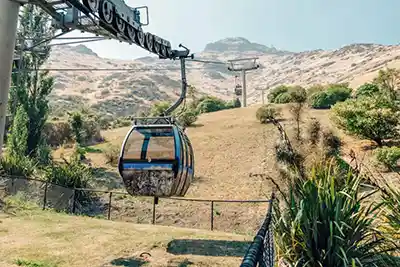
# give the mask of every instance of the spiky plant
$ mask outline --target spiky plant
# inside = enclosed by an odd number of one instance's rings
[[[276,237],[276,243],[282,257],[293,267],[308,266],[312,267],[321,266],[337,267],[342,266],[396,266],[385,253],[389,251],[394,251],[396,247],[387,236],[379,231],[376,224],[380,205],[373,204],[366,204],[366,200],[377,191],[360,193],[361,177],[349,171],[345,176],[342,171],[334,167],[332,163],[322,162],[314,165],[306,180],[301,178],[293,180],[285,200],[286,207],[281,210],[276,207],[274,216]]]
[[[275,237],[278,255],[290,267],[310,267],[375,266],[379,267],[392,266],[399,266],[388,254],[396,250],[396,246],[386,231],[381,232],[377,227],[382,225],[380,219],[383,203],[375,204],[371,199],[378,189],[366,191],[361,189],[366,177],[356,170],[352,170],[348,164],[344,164],[338,155],[322,153],[318,160],[314,160],[306,167],[304,159],[292,146],[282,126],[275,121],[281,137],[279,144],[276,148],[276,158],[281,175],[285,182],[286,188],[278,188],[283,204],[276,201],[274,211],[274,225]]]

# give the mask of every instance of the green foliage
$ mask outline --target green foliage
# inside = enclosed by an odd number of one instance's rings
[[[305,103],[307,99],[307,94],[306,90],[303,87],[299,86],[292,86],[289,91],[291,102],[298,103]]]
[[[290,103],[292,101],[290,93],[287,92],[279,94],[275,99],[275,102],[270,102],[273,103],[281,104]]]
[[[35,170],[35,164],[32,159],[26,156],[12,155],[4,155],[0,160],[1,170],[4,174],[12,176],[27,177],[31,177]]]
[[[79,144],[82,145],[83,143],[83,136],[82,138],[83,132],[83,117],[81,113],[79,112],[74,112],[70,114],[69,120],[71,127],[75,137],[75,141]]]
[[[397,91],[399,83],[400,83],[400,72],[398,69],[392,68],[388,68],[385,70],[379,70],[378,75],[375,79],[374,77],[373,83],[377,85],[380,89],[383,94],[392,99],[396,99],[397,97],[396,91]]]
[[[104,157],[105,155],[107,162],[105,163],[112,165],[112,166],[116,166],[118,163],[120,152],[120,147],[114,145],[110,145],[105,149],[104,153]]]
[[[373,97],[366,97],[358,99],[350,99],[335,105],[332,110],[333,114],[333,121],[341,128],[345,130],[349,133],[357,136],[375,141],[381,147],[384,139],[392,138],[397,136],[397,132],[396,128],[399,123],[399,108],[395,102],[386,97],[380,96],[375,96]]]
[[[368,192],[361,193],[360,186],[363,181],[361,177],[350,171],[345,173],[331,163],[327,162],[315,163],[306,177],[297,176],[289,183],[289,187],[283,195],[285,206],[282,210],[276,202],[274,215],[275,229],[275,240],[280,254],[290,266],[385,266],[383,262],[391,260],[384,253],[396,249],[389,237],[377,229],[377,206],[369,201],[365,195],[372,194]],[[390,267],[393,263],[385,262]],[[376,237],[375,241],[372,236]]]
[[[26,155],[34,155],[42,137],[44,126],[49,112],[48,97],[52,90],[53,86],[53,78],[49,76],[47,71],[28,71],[30,72],[12,73],[12,86],[10,91],[8,107],[13,119],[16,115],[18,106],[22,105],[28,115],[29,120],[28,127],[28,138]],[[34,5],[28,4],[23,7],[20,13],[20,21],[16,39],[21,42],[25,38],[29,38],[35,43],[53,36],[55,31],[51,26],[51,21],[45,11]],[[22,59],[23,67],[29,69],[35,69],[43,65],[49,55],[50,51],[49,41],[43,43],[34,49],[41,51],[37,53],[25,53]]]
[[[397,163],[400,158],[400,148],[398,147],[389,147],[383,146],[385,147],[378,148],[375,152],[375,156],[378,162],[383,165],[389,170],[396,168],[398,164]]]
[[[280,115],[281,117],[281,109],[273,106],[274,105],[268,104],[266,105],[264,105],[257,109],[256,116],[257,120],[261,122],[259,123],[265,124],[271,122],[272,119],[277,119]]]
[[[313,118],[312,119],[309,124],[307,129],[308,139],[311,145],[314,146],[318,143],[320,139],[321,129],[321,125],[319,121],[317,119]]]
[[[334,156],[339,154],[342,143],[339,137],[336,135],[330,130],[324,130],[322,133],[322,145],[325,155],[329,157]]]
[[[351,95],[352,89],[340,84],[332,84],[334,85],[329,85],[325,90],[321,91],[317,91],[311,94],[309,94],[309,102],[312,107],[318,109],[328,109],[330,108],[338,102],[340,102],[344,101],[350,97]]]
[[[56,267],[59,265],[51,263],[43,261],[29,260],[21,259],[17,259],[15,262],[16,265],[26,267]]]
[[[222,110],[227,109],[227,103],[224,101],[215,97],[210,97],[210,96],[205,98],[201,101],[199,103],[197,106],[197,112],[198,114],[205,113],[214,112]]]
[[[48,182],[53,183],[70,188],[90,188],[93,178],[93,174],[91,168],[85,165],[81,162],[82,157],[85,152],[81,150],[77,147],[74,153],[69,160],[64,158],[64,163],[62,164],[55,163],[47,168],[45,171],[45,177]],[[82,191],[77,191],[76,200],[81,201],[90,201],[90,192]]]
[[[277,102],[276,102],[276,98],[280,95],[286,93],[288,93],[289,89],[289,87],[285,85],[281,85],[272,89],[267,96],[269,102],[272,103],[279,103]]]
[[[361,97],[365,96],[370,97],[380,92],[379,86],[375,84],[370,83],[366,83],[357,88],[355,96],[358,98]]]
[[[40,142],[38,147],[36,151],[36,159],[38,163],[39,164],[44,166],[52,163],[52,156],[51,152],[52,152],[51,148],[46,142],[45,138],[42,138],[41,142]]]
[[[190,109],[185,111],[180,114],[179,115],[177,119],[181,126],[188,127],[194,124],[197,120],[197,115],[195,111]]]
[[[7,142],[7,151],[8,155],[15,157],[17,156],[21,157],[25,156],[28,148],[28,125],[29,119],[27,114],[25,110],[22,105],[17,108],[16,113],[11,130],[11,132],[8,137]]]
[[[397,236],[397,240],[399,238],[400,230],[400,191],[395,187],[390,185],[386,185],[384,189],[383,187],[382,194],[382,199],[384,204],[387,209],[385,215],[387,221],[390,225],[394,231]]]
[[[159,102],[152,105],[150,112],[150,117],[155,117],[162,116],[167,109],[171,106],[170,102],[166,101],[161,101],[163,102]]]

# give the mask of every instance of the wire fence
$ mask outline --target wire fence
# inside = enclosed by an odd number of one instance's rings
[[[112,220],[119,220],[137,223],[147,223],[195,228],[203,228],[212,230],[229,231],[248,234],[253,233],[259,228],[259,224],[265,217],[266,204],[271,202],[271,199],[248,200],[230,200],[212,199],[178,198],[173,197],[169,198],[133,197],[123,191],[107,191],[83,188],[70,188],[41,180],[30,178],[1,176],[0,181],[0,198],[10,195],[17,195],[37,204],[44,210],[48,209],[80,215],[84,215]]]

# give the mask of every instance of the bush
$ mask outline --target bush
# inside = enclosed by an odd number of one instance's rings
[[[379,86],[375,84],[367,83],[364,84],[357,88],[355,95],[355,97],[359,98],[360,97],[365,96],[370,97],[380,92]]]
[[[273,106],[269,104],[259,107],[256,113],[256,118],[261,122],[259,123],[265,124],[271,122],[271,119],[276,119],[281,115],[280,110],[280,109]]]
[[[276,100],[276,98],[280,95],[289,91],[289,87],[284,85],[280,85],[280,86],[273,88],[269,93],[267,97],[269,102],[272,103],[277,103]]]
[[[150,110],[150,115],[151,117],[155,117],[162,116],[167,109],[171,106],[171,103],[167,101],[164,101],[160,102],[153,104]]]
[[[197,121],[197,115],[195,111],[193,110],[187,110],[178,115],[178,121],[182,126],[187,127],[191,126],[192,125]]]
[[[396,127],[399,125],[399,108],[394,101],[386,97],[380,96],[375,96],[373,97],[366,97],[358,99],[349,99],[342,103],[339,103],[334,106],[332,110],[333,117],[332,118],[335,123],[350,134],[375,141],[381,147],[384,139],[393,138],[398,135]]]
[[[214,112],[226,109],[227,107],[227,103],[224,101],[215,97],[208,97],[203,100],[197,105],[197,112],[198,114],[205,113]]]
[[[72,135],[73,137],[72,129],[69,123],[67,122],[59,121],[61,122],[48,122],[45,124],[44,131],[44,137],[47,144],[54,147],[62,145],[64,143],[68,142],[72,142],[73,138]]]
[[[274,103],[281,104],[290,103],[292,100],[291,96],[289,92],[284,92],[286,93],[283,93],[279,95],[275,98],[275,102],[271,102]]]
[[[104,157],[105,155],[107,162],[105,163],[112,165],[112,166],[116,166],[118,163],[120,152],[120,147],[114,145],[110,145],[105,149],[104,153]]]
[[[303,87],[299,86],[294,86],[290,88],[289,93],[291,98],[291,102],[299,103],[303,103],[306,102],[307,98],[307,93],[305,89]]]
[[[312,107],[318,109],[328,109],[330,108],[338,102],[340,102],[344,101],[350,97],[352,92],[351,88],[343,87],[340,85],[332,85],[323,91],[318,91],[314,93],[309,96],[309,102]]]
[[[319,121],[317,119],[313,118],[312,118],[309,124],[307,129],[308,139],[311,145],[313,146],[317,145],[320,139],[321,129],[321,125]]]
[[[0,159],[1,171],[3,174],[11,176],[27,177],[27,178],[32,176],[35,170],[35,165],[33,160],[26,156],[22,156],[13,154],[14,155],[8,155],[9,154],[6,155]]]
[[[334,134],[331,130],[326,130],[322,132],[322,144],[325,155],[329,157],[331,156],[338,155],[340,151],[341,145],[341,141],[339,137]]]
[[[383,146],[385,147],[379,148],[375,151],[375,156],[378,162],[383,165],[389,170],[391,170],[397,167],[399,158],[400,160],[400,148],[398,147],[389,147]]]

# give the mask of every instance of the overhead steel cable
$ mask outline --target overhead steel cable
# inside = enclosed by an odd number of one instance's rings
[[[140,72],[153,71],[164,70],[177,71],[181,69],[179,68],[129,68],[120,68],[122,69],[114,68],[41,68],[39,69],[25,69],[17,70],[13,71],[13,73],[24,72],[45,71],[60,71],[58,72],[65,71],[90,71],[88,72],[97,71],[127,71],[135,71]],[[189,70],[200,70],[207,69],[204,67],[201,67],[197,68],[189,68]]]

